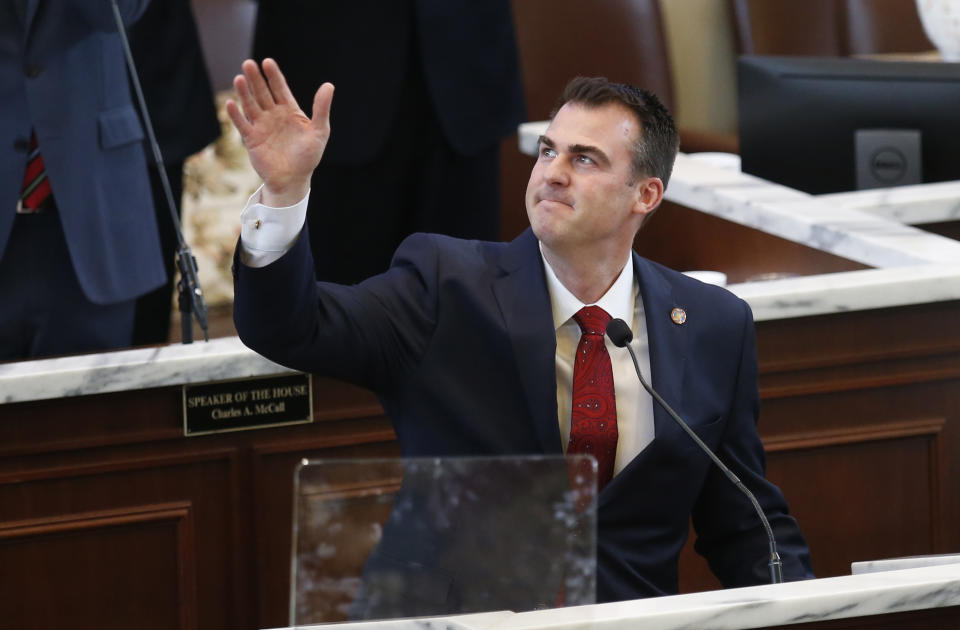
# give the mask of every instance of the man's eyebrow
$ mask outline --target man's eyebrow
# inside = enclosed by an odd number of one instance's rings
[[[569,147],[569,152],[579,154],[585,154],[594,158],[605,165],[609,165],[610,161],[607,155],[598,147],[591,145],[574,144]]]
[[[553,148],[555,147],[555,143],[551,139],[545,135],[540,135],[538,138],[538,144]]]

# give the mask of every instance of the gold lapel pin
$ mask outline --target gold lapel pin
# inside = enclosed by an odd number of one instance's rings
[[[673,308],[670,314],[671,320],[677,325],[681,325],[685,323],[687,318],[687,315],[684,309],[677,307]]]

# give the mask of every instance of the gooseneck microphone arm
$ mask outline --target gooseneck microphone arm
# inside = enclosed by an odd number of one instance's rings
[[[197,272],[196,260],[193,255],[183,236],[179,218],[158,142],[157,142],[149,115],[123,22],[116,0],[110,0],[118,32],[122,43],[132,85],[137,98],[145,129],[161,181],[167,203],[178,241],[176,259],[180,277],[178,284],[178,300],[181,317],[181,337],[183,345],[193,342],[192,318],[191,313],[195,315],[203,333],[204,340],[208,340],[208,313]]]
[[[632,339],[632,332],[627,324],[621,319],[612,319],[607,326],[606,334],[616,346],[626,348],[631,356],[636,372],[642,386],[653,398],[709,457],[734,485],[747,496],[759,516],[768,539],[770,556],[769,563],[771,583],[777,584],[783,582],[782,569],[782,563],[776,547],[776,542],[770,525],[758,501],[754,495],[739,479],[713,452],[680,417],[669,405],[646,381],[643,377],[635,353],[629,344]]]

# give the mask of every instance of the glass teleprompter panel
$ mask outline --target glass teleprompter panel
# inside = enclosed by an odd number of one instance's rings
[[[519,611],[594,603],[596,559],[596,463],[591,456],[496,457],[330,460],[304,460],[296,469],[290,615],[292,626],[329,622],[459,614],[499,610]]]

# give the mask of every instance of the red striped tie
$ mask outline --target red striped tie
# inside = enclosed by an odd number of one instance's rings
[[[581,308],[574,317],[581,329],[582,335],[576,351],[573,374],[571,430],[567,454],[590,454],[596,458],[598,466],[598,489],[603,489],[612,478],[616,455],[618,437],[616,403],[611,361],[605,345],[605,329],[612,317],[597,305]]]
[[[39,150],[35,131],[30,138],[28,161],[21,191],[19,213],[36,213],[52,195],[52,191],[46,172],[42,156]]]

